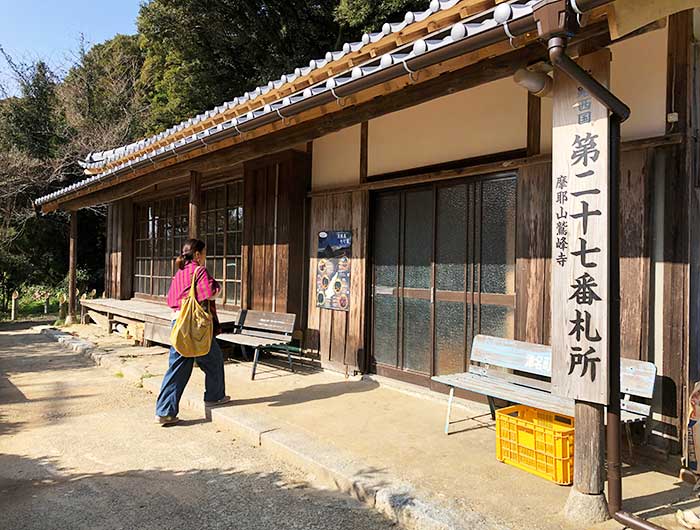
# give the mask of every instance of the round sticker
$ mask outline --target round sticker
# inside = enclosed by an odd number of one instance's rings
[[[334,284],[334,290],[336,293],[340,293],[342,289],[342,282],[338,280]]]
[[[330,279],[326,276],[324,276],[321,281],[322,286],[325,290],[329,285],[330,283]]]

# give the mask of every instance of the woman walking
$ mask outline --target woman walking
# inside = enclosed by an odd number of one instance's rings
[[[164,426],[175,425],[178,421],[179,403],[190,378],[195,361],[205,374],[205,387],[204,400],[206,405],[211,406],[223,404],[230,401],[230,397],[225,395],[223,355],[217,342],[213,337],[209,354],[199,357],[182,356],[171,346],[169,357],[169,367],[164,377],[156,406],[156,419],[159,424]],[[207,306],[214,319],[215,335],[218,324],[214,300],[221,290],[220,285],[209,274],[205,266],[206,256],[204,241],[192,239],[183,246],[182,253],[176,260],[176,273],[172,281],[166,302],[174,312],[172,319],[173,323],[177,320],[182,303],[188,296],[194,280],[197,303]]]

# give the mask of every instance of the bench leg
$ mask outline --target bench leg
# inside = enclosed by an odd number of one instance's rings
[[[253,364],[252,371],[251,380],[254,380],[256,374],[256,370],[257,366],[259,360],[260,348],[256,348],[255,350]]]
[[[490,396],[488,396],[488,402],[492,419],[494,422],[496,419],[496,411],[494,399]]]
[[[628,446],[630,460],[633,461],[634,459],[633,452],[634,454],[634,447],[632,438],[632,434],[630,422],[626,422],[625,424],[625,428]]]
[[[454,395],[454,387],[451,386],[449,395],[447,411],[445,423],[444,432],[447,436],[449,434],[449,430],[451,415],[451,411]]]
[[[288,345],[286,345],[285,348],[287,354],[289,366],[291,372],[294,372],[294,368],[293,365],[290,351]]]

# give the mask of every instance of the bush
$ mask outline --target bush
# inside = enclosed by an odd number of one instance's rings
[[[18,302],[18,314],[24,316],[39,315],[44,314],[44,309],[45,303],[48,299],[48,313],[58,313],[60,290],[54,287],[39,285],[25,285],[18,290],[20,295]]]

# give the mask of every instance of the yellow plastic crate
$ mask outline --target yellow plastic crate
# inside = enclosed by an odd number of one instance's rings
[[[525,406],[517,405],[496,411],[497,459],[501,461],[561,485],[569,485],[573,483],[574,431],[574,418],[556,414]]]

